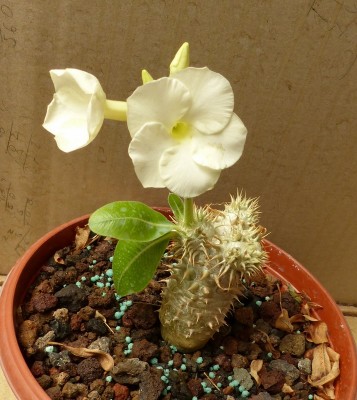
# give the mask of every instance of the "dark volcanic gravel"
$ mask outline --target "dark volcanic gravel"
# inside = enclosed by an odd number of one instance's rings
[[[161,279],[167,277],[164,267],[159,267],[156,277],[143,292],[123,298],[116,294],[113,285],[111,263],[115,242],[99,239],[92,244],[77,252],[68,247],[56,253],[57,263],[53,257],[43,266],[37,279],[28,292],[22,307],[22,322],[18,331],[18,337],[29,367],[39,383],[52,399],[101,400],[154,400],[158,399],[173,400],[229,400],[240,399],[263,400],[308,400],[313,398],[314,391],[307,382],[307,375],[311,370],[311,361],[304,358],[305,351],[313,345],[305,340],[303,323],[295,324],[293,332],[288,333],[275,328],[275,322],[284,307],[291,316],[300,312],[301,304],[272,277],[267,278],[263,274],[244,282],[245,289],[241,301],[236,303],[227,319],[227,324],[203,349],[192,354],[182,354],[161,339],[157,312],[163,284]],[[114,367],[110,372],[106,372],[96,357],[82,358],[59,346],[49,345],[49,341],[56,341],[72,346],[98,349],[110,353],[114,360]],[[263,361],[263,367],[259,372],[260,386],[250,373],[251,362],[258,359]],[[284,393],[287,384],[292,389],[293,393]]]

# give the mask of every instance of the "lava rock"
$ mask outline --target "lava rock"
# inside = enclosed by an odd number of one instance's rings
[[[250,326],[254,325],[253,324],[254,318],[254,313],[252,308],[251,307],[247,307],[243,308],[243,307],[235,310],[234,314],[235,320],[243,325]]]
[[[19,340],[21,344],[24,348],[28,349],[33,346],[37,338],[37,333],[38,327],[36,323],[30,320],[26,320],[21,323],[21,324],[19,328]]]
[[[259,375],[261,379],[261,384],[265,390],[272,394],[276,394],[280,392],[282,388],[285,383],[285,379],[284,374],[280,371],[269,371],[263,368],[259,374]]]
[[[107,332],[107,327],[103,321],[99,319],[95,318],[91,318],[86,324],[86,330],[88,331],[98,333],[96,334],[104,336]]]
[[[239,354],[233,354],[232,357],[231,362],[232,368],[246,368],[249,366],[249,362],[247,358],[247,357],[244,356]]]
[[[65,399],[74,399],[78,396],[80,395],[85,396],[87,393],[87,389],[85,385],[80,383],[75,383],[67,382],[64,386],[62,390],[62,394]]]
[[[67,308],[70,312],[75,312],[79,311],[87,300],[86,290],[80,288],[74,284],[70,284],[55,293],[55,295],[58,299],[61,306]]]
[[[39,384],[43,389],[47,389],[52,385],[52,381],[51,377],[45,374],[36,379]]]
[[[109,353],[110,351],[110,347],[111,341],[109,337],[104,336],[99,338],[90,344],[89,349],[93,349],[100,350],[104,352]]]
[[[274,360],[269,363],[269,367],[273,370],[275,370],[283,372],[285,376],[286,382],[287,384],[291,386],[294,382],[295,380],[299,378],[300,374],[299,370],[294,366],[286,361],[285,360],[277,359],[278,360]]]
[[[113,387],[114,394],[115,398],[115,400],[127,400],[129,397],[130,392],[128,387],[127,386],[116,383]]]
[[[305,351],[305,339],[304,335],[300,334],[289,334],[282,338],[282,339],[279,346],[280,351],[283,352],[291,354],[299,357],[303,355]]]
[[[201,380],[199,379],[192,379],[188,381],[187,385],[193,397],[194,396],[199,397],[203,395],[204,392],[201,384]]]
[[[142,340],[134,342],[132,350],[132,357],[137,358],[138,358],[143,361],[147,362],[154,357],[158,356],[159,352],[159,348],[156,344],[152,343],[145,339]]]
[[[112,376],[115,381],[122,384],[136,384],[140,382],[142,373],[148,368],[148,363],[142,361],[136,358],[131,358],[117,364],[112,370]]]
[[[87,358],[80,362],[77,367],[78,374],[79,374],[83,382],[87,384],[94,380],[99,378],[102,377],[103,371],[101,366],[99,362],[96,358]]]
[[[66,322],[62,320],[58,319],[53,319],[49,324],[50,327],[54,332],[56,339],[62,339],[64,338],[71,333],[71,329],[69,324]]]
[[[56,353],[53,352],[48,354],[50,364],[54,367],[62,367],[66,364],[71,362],[70,356],[68,351],[67,350],[63,350],[62,352]]]
[[[238,341],[235,337],[231,336],[224,337],[223,344],[225,354],[230,355],[237,354],[238,352]]]
[[[242,368],[235,368],[233,369],[234,375],[234,379],[238,381],[246,390],[250,390],[254,384],[254,383],[249,372],[246,369]]]
[[[254,395],[249,399],[252,400],[273,400],[273,396],[272,398],[268,392],[262,392],[256,395]]]
[[[61,391],[61,387],[57,386],[53,386],[53,387],[47,389],[46,392],[49,397],[53,400],[63,400],[63,397]]]
[[[310,375],[312,372],[312,363],[310,359],[306,358],[305,358],[298,361],[298,369],[304,373]]]
[[[131,320],[134,326],[139,329],[149,329],[153,327],[157,323],[158,319],[158,314],[155,309],[152,305],[142,304],[134,304],[125,314],[126,319]]]

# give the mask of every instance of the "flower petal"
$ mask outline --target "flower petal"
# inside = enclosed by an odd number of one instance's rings
[[[85,147],[88,143],[88,133],[86,127],[85,122],[78,120],[79,121],[68,120],[63,122],[61,126],[62,132],[55,136],[56,143],[60,150],[65,152],[69,152]]]
[[[97,78],[86,72],[74,69],[66,69],[64,70],[54,70],[50,71],[51,75],[56,91],[52,101],[48,107],[47,112],[43,126],[54,135],[59,148],[66,152],[72,151],[85,146],[91,142],[97,135],[103,123],[104,117],[104,105],[106,97]]]
[[[166,187],[160,175],[159,166],[160,159],[164,151],[174,145],[176,144],[163,125],[159,123],[146,123],[136,134],[133,138],[129,146],[129,154],[132,159],[136,173],[144,188],[145,187]]]
[[[175,123],[180,120],[187,111],[191,105],[192,101],[190,94],[185,85],[176,79],[169,78],[164,78],[150,82],[137,88],[134,92],[127,100],[127,118],[128,128],[132,137],[148,122],[158,122],[165,126],[166,130],[171,130]]]
[[[159,166],[160,174],[164,182],[164,184],[170,191],[182,197],[187,198],[195,197],[213,188],[220,175],[220,171],[215,170],[198,165],[193,161],[191,153],[191,140],[186,140],[177,146],[167,149],[162,155]]]
[[[104,120],[104,107],[102,102],[100,98],[95,94],[91,98],[88,106],[87,113],[87,124],[89,136],[89,140],[87,144],[89,144],[96,137],[100,130]]]
[[[188,89],[193,99],[192,105],[185,117],[185,122],[189,122],[202,132],[206,134],[211,134],[221,130],[226,126],[230,119],[233,111],[234,103],[234,96],[231,85],[227,79],[220,74],[212,71],[207,68],[197,68],[189,67],[173,75],[173,78],[177,79],[184,83]]]
[[[247,130],[243,123],[237,115],[233,114],[231,119],[226,127],[220,132],[210,135],[201,134],[196,131],[192,138],[192,155],[193,159],[197,164],[217,170],[221,170],[232,166],[242,155],[247,134]]]
[[[93,75],[87,72],[81,70],[70,68],[65,69],[61,69],[51,70],[50,74],[55,87],[56,92],[65,89],[71,89],[85,94],[89,94],[98,93],[99,96],[105,98],[105,95],[98,79]]]

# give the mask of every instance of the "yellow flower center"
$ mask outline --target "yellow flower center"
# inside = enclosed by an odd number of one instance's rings
[[[175,140],[180,141],[180,142],[186,139],[190,134],[190,127],[187,123],[183,122],[177,122],[173,127],[171,131],[171,133]]]

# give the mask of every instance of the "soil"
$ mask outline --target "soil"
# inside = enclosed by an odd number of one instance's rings
[[[204,400],[242,399],[261,400],[312,400],[315,390],[307,382],[307,377],[311,372],[311,360],[304,357],[305,352],[314,345],[306,340],[304,332],[307,322],[295,323],[293,332],[277,329],[276,322],[283,309],[287,310],[289,317],[301,313],[301,300],[273,277],[262,274],[243,281],[244,292],[227,317],[227,323],[204,348],[192,354],[184,354],[161,339],[158,315],[161,291],[168,273],[163,265],[159,267],[154,278],[143,292],[122,298],[117,295],[114,289],[111,265],[115,242],[101,237],[79,251],[70,246],[60,250],[44,265],[40,267],[39,275],[31,286],[19,311],[18,338],[29,367],[37,380],[51,399],[156,400]],[[83,358],[58,345],[51,345],[47,342],[60,342],[73,347],[96,349],[111,355],[115,364],[111,371],[104,371],[98,357]],[[250,373],[255,360],[263,360],[263,365],[258,374],[261,381],[259,385]]]

